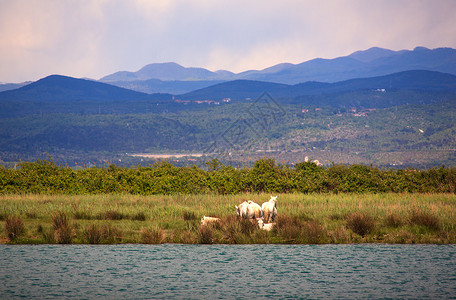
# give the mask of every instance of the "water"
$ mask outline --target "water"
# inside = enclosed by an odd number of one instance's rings
[[[223,245],[113,245],[107,246],[69,245],[65,246],[49,245],[0,246],[0,299],[23,298],[132,299],[165,298],[169,299],[256,298],[308,298],[312,299],[333,298],[411,298],[415,299],[456,298],[456,245],[324,245],[320,246],[304,245],[245,245],[241,246]]]

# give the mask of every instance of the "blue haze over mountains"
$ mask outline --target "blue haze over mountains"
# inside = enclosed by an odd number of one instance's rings
[[[304,151],[327,151],[319,154],[328,163],[343,153],[365,153],[351,157],[350,163],[394,163],[399,161],[409,165],[430,167],[445,164],[454,165],[456,156],[454,152],[456,89],[456,49],[447,48],[394,51],[378,48],[373,48],[334,59],[315,59],[299,64],[284,63],[259,71],[253,70],[236,74],[226,71],[211,72],[202,68],[185,68],[175,63],[151,64],[136,72],[118,72],[97,80],[80,79],[59,75],[51,75],[31,83],[0,85],[0,162],[14,162],[48,157],[48,153],[56,157],[59,162],[72,164],[108,155],[110,162],[124,160],[124,153],[164,152],[177,153],[182,151],[198,153],[212,144],[215,137],[220,136],[251,103],[266,91],[287,111],[284,121],[277,123],[255,147],[262,149],[272,143],[288,157],[299,161]],[[451,149],[434,157],[434,152],[426,156],[430,149]],[[365,119],[352,115],[353,108],[368,115]],[[315,141],[305,137],[309,132],[318,137]],[[232,102],[226,103],[219,100],[230,97]],[[210,106],[207,102],[193,100],[214,100]],[[405,117],[396,119],[397,111]],[[353,127],[346,129],[347,119]],[[214,106],[214,101],[220,101],[220,106]],[[339,164],[348,162],[343,157]],[[425,151],[418,154],[412,151]]]
[[[413,90],[422,95],[413,99],[422,99],[431,94],[440,93],[456,94],[456,50],[449,48],[430,49],[419,47],[411,51],[406,50],[398,51],[376,48],[356,52],[348,56],[331,59],[315,59],[299,64],[281,64],[259,71],[249,71],[237,74],[226,71],[212,72],[202,68],[186,68],[174,63],[150,64],[136,72],[119,72],[103,77],[99,81],[79,79],[57,75],[52,75],[17,89],[0,92],[0,107],[4,117],[28,105],[30,114],[41,103],[58,103],[61,107],[55,112],[67,112],[62,103],[72,102],[71,108],[86,105],[95,107],[101,103],[113,102],[117,105],[125,102],[118,111],[123,111],[127,102],[131,106],[135,101],[142,105],[146,102],[168,103],[173,99],[196,100],[232,98],[234,100],[254,99],[266,91],[279,100],[288,103],[316,104],[322,102],[321,97],[302,98],[306,96],[341,94],[368,89]],[[323,104],[334,106],[347,105],[342,98],[339,102],[323,102]],[[394,105],[392,100],[381,103],[381,108]],[[369,106],[380,104],[375,102]]]
[[[262,81],[289,84],[303,83],[308,81],[335,82],[356,78],[361,78],[379,76],[410,70],[423,70],[436,71],[456,75],[456,50],[451,48],[428,49],[423,47],[418,47],[413,50],[394,51],[375,47],[364,51],[357,51],[347,56],[330,59],[317,58],[298,64],[283,63],[261,70],[253,70],[242,72],[237,74],[223,70],[214,72],[201,68],[186,68],[174,63],[157,63],[148,65],[136,72],[121,71],[101,78],[100,81],[148,93],[158,92],[176,94],[181,94],[225,81],[241,79]]]

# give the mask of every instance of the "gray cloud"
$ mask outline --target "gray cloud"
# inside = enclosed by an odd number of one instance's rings
[[[69,76],[98,78],[112,72],[123,70],[135,71],[148,63],[174,61],[186,66],[202,66],[213,70],[226,69],[237,72],[249,69],[260,69],[282,62],[297,63],[317,57],[330,58],[348,54],[354,51],[376,46],[398,50],[424,46],[432,48],[444,46],[456,47],[456,28],[455,23],[456,1],[448,0],[399,0],[295,1],[291,0],[281,1],[261,0],[247,1],[233,0],[221,1],[199,0],[194,1],[162,0],[152,1],[96,0],[66,1],[48,0],[34,1],[18,0],[14,1],[0,0],[0,82],[14,82],[38,79],[50,74],[64,74]]]

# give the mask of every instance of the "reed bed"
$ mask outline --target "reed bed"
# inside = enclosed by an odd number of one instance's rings
[[[125,194],[77,195],[39,195],[35,194],[13,195],[0,195],[0,220],[3,224],[0,229],[0,243],[73,243],[98,244],[121,243],[201,243],[205,244],[222,243],[232,244],[259,243],[297,243],[302,244],[349,243],[456,243],[456,194],[397,194],[393,193],[373,194],[278,194],[278,217],[274,229],[269,232],[258,229],[255,224],[236,219],[235,206],[247,199],[261,204],[269,199],[270,194],[249,194],[227,195],[208,194],[186,195],[181,194],[145,196]],[[202,228],[199,221],[203,215],[221,218],[219,223]]]

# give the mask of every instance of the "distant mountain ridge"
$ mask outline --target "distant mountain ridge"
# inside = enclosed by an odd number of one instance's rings
[[[292,85],[287,84],[241,79],[220,83],[178,95],[164,94],[152,94],[142,93],[104,83],[58,75],[49,76],[15,90],[0,92],[0,102],[18,103],[27,101],[36,103],[43,102],[57,102],[66,103],[70,101],[90,101],[94,103],[118,101],[130,102],[135,101],[169,102],[173,99],[188,100],[220,100],[224,98],[229,98],[236,100],[255,99],[263,93],[268,92],[274,98],[289,99],[307,95],[316,95],[342,93],[363,90],[413,90],[429,92],[445,92],[456,93],[456,75],[432,71],[420,70],[412,70],[381,76],[353,79],[332,83],[310,81]]]
[[[456,93],[456,75],[432,71],[420,70],[412,70],[381,76],[366,78],[360,78],[347,80],[334,83],[316,82],[310,81],[293,85],[260,81],[244,80],[238,80],[222,83],[181,95],[176,97],[185,100],[235,98],[236,99],[255,98],[259,96],[264,92],[270,93],[272,97],[285,98],[296,97],[306,95],[328,94],[371,89],[388,90],[392,89],[399,90],[419,90],[433,92],[451,91]]]
[[[166,81],[202,80],[217,80],[229,78],[233,73],[224,70],[213,72],[203,68],[195,68],[193,67],[187,68],[173,62],[169,62],[167,63],[154,63],[145,66],[136,72],[121,71],[104,77],[99,80],[103,82],[143,80],[156,79]]]
[[[317,58],[298,64],[282,63],[260,70],[250,70],[236,74],[228,71],[219,71],[213,72],[203,68],[186,68],[174,63],[150,64],[135,72],[119,72],[103,77],[99,81],[108,82],[119,82],[113,84],[121,84],[126,81],[157,79],[165,81],[189,81],[212,80],[225,81],[241,79],[264,81],[288,84],[295,84],[310,81],[335,82],[358,78],[381,76],[409,70],[421,70],[436,71],[456,75],[456,49],[448,48],[442,48],[430,49],[422,47],[417,47],[412,50],[404,50],[396,51],[375,47],[365,50],[355,52],[349,55],[330,59]]]
[[[17,83],[1,83],[0,86],[0,92],[16,89],[22,87],[31,83],[30,80],[29,82]]]

